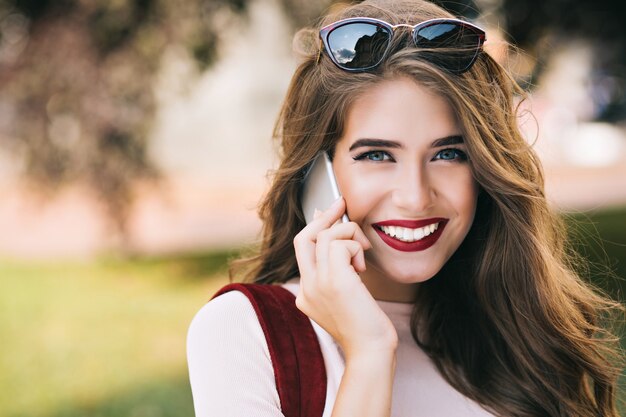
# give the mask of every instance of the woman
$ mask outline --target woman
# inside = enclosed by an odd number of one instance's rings
[[[482,50],[485,33],[428,2],[372,0],[348,7],[324,19],[319,50],[307,56],[296,70],[278,121],[276,133],[281,143],[281,163],[259,211],[264,224],[260,253],[248,261],[247,281],[282,285],[297,295],[296,306],[314,321],[329,378],[324,416],[618,416],[614,400],[619,369],[610,362],[617,357],[613,338],[599,323],[604,314],[621,306],[594,293],[576,274],[566,248],[564,227],[546,202],[541,164],[517,129],[513,94],[522,92],[500,66]],[[191,380],[197,416],[282,416],[263,334],[247,299],[234,291],[214,299],[199,312],[189,329],[188,351]],[[328,151],[343,198],[306,226],[299,201],[301,180],[319,150]],[[338,221],[346,212],[351,222]]]

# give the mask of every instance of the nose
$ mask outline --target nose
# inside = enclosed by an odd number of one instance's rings
[[[432,205],[436,196],[435,190],[430,181],[427,173],[420,164],[412,164],[404,169],[399,171],[395,183],[393,190],[392,201],[394,205],[409,215],[415,216],[428,212]]]

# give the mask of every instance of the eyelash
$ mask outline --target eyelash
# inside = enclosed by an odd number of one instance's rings
[[[457,148],[447,148],[441,150],[437,152],[433,160],[440,160],[461,162],[469,160],[467,154],[463,151]],[[388,152],[379,150],[373,150],[364,152],[352,158],[356,161],[365,160],[372,162],[383,162],[386,160],[390,160],[394,162],[393,158]],[[448,151],[454,151],[456,154],[454,159],[444,159],[439,157],[442,153]],[[383,154],[383,160],[373,160],[368,158],[374,154]]]

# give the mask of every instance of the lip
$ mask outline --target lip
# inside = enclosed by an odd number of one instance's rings
[[[428,218],[430,219],[414,220],[388,220],[372,224],[375,226],[398,226],[408,228],[417,228],[432,224],[432,223],[447,222],[447,218]]]
[[[431,219],[415,220],[389,220],[372,224],[373,228],[376,232],[386,244],[394,249],[405,252],[409,252],[422,251],[434,245],[441,235],[449,219],[441,218],[429,218]],[[434,223],[440,223],[436,231],[420,240],[413,242],[404,242],[387,235],[378,226],[397,226],[409,228],[419,228],[431,224]]]

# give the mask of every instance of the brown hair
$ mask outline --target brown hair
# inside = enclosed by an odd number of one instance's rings
[[[452,386],[498,416],[618,416],[615,403],[619,356],[615,339],[600,322],[614,311],[621,311],[621,305],[595,293],[575,271],[575,255],[568,249],[564,224],[550,209],[545,197],[543,172],[536,154],[519,133],[513,94],[524,94],[501,66],[483,52],[471,70],[461,75],[452,75],[420,58],[420,51],[407,45],[407,36],[398,31],[386,60],[373,72],[352,74],[338,69],[325,57],[316,52],[306,56],[295,72],[275,128],[281,147],[281,162],[258,212],[263,222],[262,241],[258,255],[237,264],[248,268],[244,280],[262,283],[284,282],[299,275],[292,240],[305,224],[299,201],[299,188],[306,168],[320,150],[331,150],[343,131],[346,113],[354,99],[377,82],[406,76],[447,99],[457,116],[466,143],[473,174],[481,189],[474,224],[461,246],[438,274],[420,285],[411,320],[413,336]],[[414,23],[435,17],[454,17],[433,4],[422,1],[373,0],[354,5],[326,17],[320,26],[345,17],[368,16],[394,23]]]

